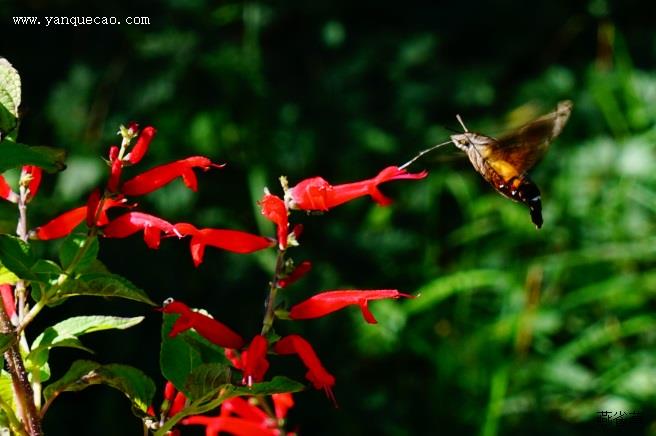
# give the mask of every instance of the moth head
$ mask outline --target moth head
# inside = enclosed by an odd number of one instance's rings
[[[472,132],[464,132],[466,133],[451,135],[450,137],[453,144],[460,149],[466,152],[470,146],[484,146],[490,143],[491,138],[487,136]]]

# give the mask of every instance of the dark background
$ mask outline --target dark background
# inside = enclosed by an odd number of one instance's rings
[[[607,433],[656,434],[656,316],[656,240],[653,235],[656,206],[656,69],[656,9],[654,1],[332,2],[237,2],[187,1],[90,3],[62,1],[2,2],[1,53],[19,70],[24,85],[20,142],[57,146],[68,150],[67,171],[47,178],[29,213],[33,227],[80,203],[107,174],[103,160],[120,124],[133,120],[159,129],[141,168],[199,153],[229,166],[200,175],[200,192],[191,194],[179,181],[139,201],[143,210],[177,222],[274,234],[260,216],[255,204],[265,186],[280,194],[277,177],[286,174],[292,183],[317,174],[336,184],[371,177],[385,166],[403,163],[423,148],[449,138],[459,112],[470,129],[494,135],[552,109],[560,99],[572,99],[575,107],[567,127],[532,175],[543,192],[545,225],[537,232],[525,208],[496,194],[454,147],[444,148],[413,165],[412,170],[429,169],[428,180],[387,184],[383,189],[397,201],[387,209],[362,198],[321,216],[292,215],[292,222],[305,224],[301,247],[290,252],[295,259],[314,262],[312,274],[285,292],[292,303],[322,290],[393,288],[423,296],[413,301],[371,303],[380,324],[366,326],[354,307],[324,319],[275,325],[279,333],[300,332],[312,342],[326,367],[336,375],[337,410],[318,390],[300,393],[289,425],[303,434],[592,434]],[[114,271],[142,286],[156,302],[171,296],[207,310],[248,338],[259,331],[272,253],[243,256],[208,249],[203,266],[194,269],[185,241],[166,240],[159,251],[148,250],[140,237],[101,241],[101,259]],[[160,316],[135,303],[80,298],[44,312],[29,334],[74,314],[147,315],[146,322],[125,332],[96,333],[82,339],[100,361],[132,364],[147,371],[161,387],[158,362]],[[140,435],[140,424],[119,392],[95,386],[79,394],[64,394],[54,403],[43,423],[48,434]],[[12,24],[14,15],[150,17],[150,25],[29,26]],[[597,422],[597,411],[638,412],[641,419],[614,427]],[[53,377],[61,376],[73,359],[88,357],[79,351],[56,350],[51,354]],[[274,358],[271,374],[290,374],[303,381],[302,365]],[[13,231],[14,212],[8,205],[0,213],[2,229]],[[57,244],[36,244],[35,249],[54,255]]]

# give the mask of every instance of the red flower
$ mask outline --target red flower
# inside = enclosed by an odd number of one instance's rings
[[[182,177],[183,181],[187,187],[193,191],[197,191],[197,179],[193,169],[197,167],[206,171],[211,167],[222,168],[224,165],[213,164],[208,158],[200,156],[195,156],[162,165],[156,167],[132,178],[124,183],[122,187],[122,192],[127,195],[137,196],[146,194],[156,190],[166,185],[178,177]]]
[[[21,170],[20,179],[19,183],[26,186],[28,192],[26,197],[26,201],[30,201],[37,194],[40,184],[42,176],[42,171],[39,167],[31,165],[24,165]],[[19,195],[13,191],[2,175],[0,175],[0,197],[13,203],[17,203],[19,199]]]
[[[132,164],[138,163],[144,156],[148,149],[149,145],[156,133],[156,129],[151,126],[146,126],[142,131],[138,139],[133,148],[127,157]]]
[[[263,380],[265,374],[269,367],[269,363],[266,358],[268,347],[267,339],[261,335],[257,335],[252,340],[247,350],[243,351],[241,358],[243,373],[242,384],[246,384],[250,387],[255,382],[259,382]]]
[[[74,228],[84,221],[87,216],[87,206],[82,206],[66,212],[53,219],[44,225],[35,229],[36,237],[41,240],[49,240],[64,237],[71,233]],[[102,209],[96,224],[98,226],[103,226],[107,224],[108,220],[106,212],[109,208],[120,206],[125,206],[125,199],[108,199],[103,202]]]
[[[186,396],[181,392],[177,392],[174,398],[170,408],[168,412],[167,416],[171,417],[178,413],[179,412],[184,408],[186,401]]]
[[[0,287],[0,295],[6,313],[12,322],[12,323],[18,320],[17,319],[15,303],[13,287],[9,284],[2,284]]]
[[[279,354],[297,354],[307,368],[306,378],[311,381],[316,389],[323,389],[328,397],[335,403],[335,399],[332,390],[335,383],[335,379],[322,365],[311,345],[306,340],[299,336],[292,334],[281,339],[274,345],[274,351]]]
[[[206,425],[206,436],[224,434],[230,434],[240,436],[276,436],[285,434],[292,435],[281,431],[279,421],[285,418],[288,409],[294,405],[290,394],[273,394],[273,399],[276,417],[270,416],[265,408],[261,408],[249,400],[239,397],[228,399],[222,403],[220,415],[216,416],[193,416],[182,420],[182,425]]]
[[[101,194],[100,189],[97,188],[91,193],[87,201],[86,212],[86,223],[88,227],[92,227],[94,224],[98,210],[97,210],[99,206]]]
[[[421,179],[427,176],[427,172],[412,174],[393,165],[384,169],[374,178],[358,182],[333,186],[321,177],[310,178],[302,181],[287,191],[286,196],[286,201],[290,208],[295,209],[324,211],[359,197],[369,195],[380,205],[384,206],[390,204],[391,200],[383,195],[378,188],[381,183],[402,179]]]
[[[40,167],[30,165],[22,166],[21,179],[22,180],[29,177],[29,181],[27,185],[28,191],[29,192],[27,198],[28,200],[34,198],[38,191],[41,181],[42,175],[42,171]]]
[[[111,146],[109,152],[109,160],[111,168],[110,172],[110,176],[107,185],[107,189],[111,192],[117,192],[121,174],[122,173],[123,163],[121,159],[119,159],[119,148],[116,146]]]
[[[327,291],[316,295],[292,307],[289,314],[290,318],[295,320],[316,318],[321,317],[341,309],[349,305],[359,305],[365,320],[369,323],[377,323],[375,318],[368,308],[368,304],[369,300],[389,299],[397,299],[401,297],[414,298],[410,295],[401,293],[397,290],[343,290],[339,291]]]
[[[218,229],[207,228],[198,230],[193,224],[186,223],[179,223],[174,226],[181,236],[187,236],[191,235],[190,247],[192,258],[196,267],[202,263],[206,246],[211,246],[233,252],[243,254],[251,253],[262,249],[271,247],[274,243],[271,239],[236,230]]]
[[[176,313],[180,315],[175,322],[168,336],[173,337],[191,328],[195,329],[197,333],[215,344],[225,348],[232,348],[239,349],[244,345],[244,341],[239,335],[223,324],[213,318],[191,310],[188,306],[181,302],[177,301],[172,301],[159,310],[165,313]]]
[[[294,406],[294,402],[293,397],[291,393],[281,393],[279,394],[272,394],[272,400],[273,400],[276,417],[279,419],[283,419],[286,417],[288,410]]]
[[[311,270],[312,266],[311,261],[303,261],[295,267],[293,271],[285,277],[279,280],[278,281],[278,287],[284,288],[290,285],[298,280]]]
[[[276,224],[277,228],[278,245],[281,250],[287,249],[288,229],[289,225],[288,218],[288,213],[284,201],[277,196],[266,193],[260,202],[261,212],[266,218]]]
[[[180,422],[184,425],[202,425],[206,426],[205,436],[217,436],[224,432],[231,435],[238,436],[277,436],[281,434],[279,430],[275,429],[263,428],[259,423],[239,418],[219,416],[212,417],[208,416],[197,415],[186,418]]]
[[[122,238],[127,237],[139,231],[144,230],[144,240],[149,248],[154,249],[159,248],[162,232],[167,236],[174,235],[179,235],[175,229],[174,225],[162,219],[155,216],[139,212],[128,212],[111,221],[104,229],[103,233],[105,237],[114,238]]]

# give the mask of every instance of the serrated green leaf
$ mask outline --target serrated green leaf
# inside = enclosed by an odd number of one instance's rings
[[[175,314],[164,314],[161,333],[162,339],[160,354],[160,368],[163,376],[174,384],[176,388],[186,395],[191,395],[186,384],[191,373],[197,368],[205,364],[213,364],[226,365],[228,361],[225,357],[224,349],[215,345],[193,331],[189,330],[182,333],[173,338],[168,336],[172,326],[177,318]]]
[[[185,392],[189,392],[188,398],[192,401],[206,397],[214,397],[223,386],[230,383],[230,366],[226,364],[216,363],[209,363],[207,364],[202,364],[192,370],[185,383]]]
[[[35,339],[31,347],[31,351],[26,358],[26,364],[30,372],[40,370],[40,381],[45,381],[49,379],[50,375],[49,369],[47,365],[50,349],[57,347],[67,347],[80,349],[92,353],[94,352],[86,347],[79,341],[78,337],[92,332],[113,329],[126,329],[140,323],[145,317],[139,317],[127,318],[108,316],[81,316],[79,317],[72,317],[46,329]]]
[[[72,262],[76,261],[76,267],[70,272],[82,272],[89,268],[96,259],[99,251],[99,245],[97,237],[87,240],[87,237],[75,234],[70,234],[63,242],[59,251],[59,257],[61,264],[64,269],[68,269]],[[75,259],[85,243],[89,245],[85,247],[83,255],[79,259]]]
[[[92,296],[122,298],[142,302],[153,306],[157,306],[146,294],[146,293],[131,282],[123,277],[119,275],[103,273],[85,273],[76,278],[71,278],[65,281],[57,290],[55,294],[48,296],[48,304],[53,305],[73,296]]]
[[[0,263],[20,278],[29,279],[34,278],[32,268],[37,261],[32,254],[28,244],[16,237],[8,235],[0,235]]]
[[[25,165],[35,165],[49,172],[62,171],[65,167],[64,161],[66,156],[64,150],[42,146],[30,146],[12,141],[13,140],[5,139],[0,142],[0,173],[9,169]]]
[[[44,391],[44,397],[49,400],[63,392],[81,391],[90,385],[103,384],[118,390],[126,395],[135,409],[145,413],[153,398],[155,391],[155,383],[139,369],[127,365],[113,364],[102,365],[93,361],[79,360],[74,363],[63,377],[47,386]]]
[[[18,111],[21,101],[21,84],[20,77],[16,69],[4,58],[0,58],[0,131],[3,137],[17,126]]]

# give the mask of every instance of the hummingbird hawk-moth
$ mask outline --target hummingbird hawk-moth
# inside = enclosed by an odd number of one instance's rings
[[[570,115],[572,108],[572,101],[560,101],[555,111],[538,118],[498,139],[477,133],[469,132],[463,123],[464,133],[451,136],[451,140],[455,146],[466,152],[473,166],[498,192],[514,201],[521,202],[528,206],[532,221],[539,229],[543,223],[540,192],[536,184],[528,177],[527,173],[544,155],[551,141],[560,134]]]

